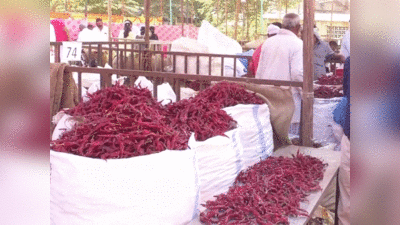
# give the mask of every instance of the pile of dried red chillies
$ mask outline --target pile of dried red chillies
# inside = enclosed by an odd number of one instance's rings
[[[51,149],[61,152],[66,152],[87,157],[107,159],[112,158],[126,158],[136,156],[149,154],[162,151],[166,149],[187,149],[187,143],[179,137],[180,134],[167,124],[162,105],[153,99],[148,89],[132,88],[117,85],[112,87],[101,90],[89,96],[90,100],[86,102],[82,102],[73,109],[66,111],[67,114],[77,117],[83,117],[83,122],[78,123],[71,131],[63,133],[61,138],[51,143]]]
[[[319,78],[318,79],[316,83],[322,85],[338,85],[343,84],[343,77],[334,76],[330,76],[324,75]]]
[[[146,155],[166,150],[183,150],[188,148],[188,142],[192,131],[195,135],[196,140],[201,141],[217,135],[223,135],[227,131],[236,127],[236,123],[222,108],[228,105],[263,103],[257,96],[246,91],[240,85],[222,82],[199,93],[202,94],[194,98],[163,106],[152,97],[150,91],[146,89],[116,85],[112,87],[100,90],[88,96],[90,100],[82,103],[65,112],[80,121],[70,131],[63,133],[60,139],[51,142],[51,147],[54,151],[65,152],[88,157],[105,159],[116,158],[127,158],[135,156]],[[216,95],[221,97],[217,100],[213,100],[210,95]]]
[[[317,98],[330,98],[339,97],[343,97],[343,93],[342,93],[338,90],[334,90],[333,88],[325,86],[321,86],[314,90],[314,97]]]
[[[303,216],[308,216],[307,212],[300,208],[300,202],[305,200],[310,192],[321,190],[319,183],[323,178],[324,171],[327,164],[316,158],[298,153],[293,158],[279,157],[270,157],[239,173],[234,184],[227,193],[218,195],[214,201],[209,201],[203,206],[207,209],[200,214],[200,222],[207,224],[264,224],[268,225],[279,224],[289,224],[288,217]]]
[[[224,135],[225,132],[236,127],[236,123],[222,108],[239,104],[263,104],[264,102],[253,93],[246,91],[243,86],[233,83],[225,82],[221,82],[200,92],[193,98],[186,100],[182,100],[176,103],[173,103],[166,106],[171,125],[176,129],[186,134],[189,139],[190,135],[190,132],[194,132],[196,140],[203,141],[211,137],[219,135]]]

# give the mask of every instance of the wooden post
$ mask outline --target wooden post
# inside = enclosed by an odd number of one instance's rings
[[[313,73],[314,75],[313,60],[314,35],[313,30],[314,22],[315,0],[304,0],[304,8],[303,31],[303,72],[304,70],[303,79],[303,88],[302,90],[303,94],[302,99],[300,137],[303,146],[312,147],[313,129],[313,101],[314,97],[313,86]]]
[[[144,35],[145,41],[145,47],[143,61],[144,66],[143,67],[146,71],[150,69],[151,61],[151,57],[149,54],[149,37],[150,19],[149,21],[150,13],[150,8],[151,0],[146,0],[144,1],[145,21],[145,37]],[[158,87],[153,87],[156,88]]]
[[[236,2],[236,6],[235,21],[235,27],[234,38],[237,42],[237,34],[238,22],[239,12],[240,4],[240,0],[237,0]]]
[[[112,0],[108,0],[108,13],[109,29],[109,37],[108,41],[111,42],[112,26],[112,7],[111,9],[112,4]],[[111,57],[110,55],[109,57]]]

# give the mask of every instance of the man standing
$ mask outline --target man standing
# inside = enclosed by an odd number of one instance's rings
[[[101,18],[97,18],[96,21],[96,27],[94,29],[95,33],[97,33],[97,41],[102,42],[106,42],[110,41],[108,39],[109,35],[109,31],[108,27],[103,25],[103,22]]]
[[[326,75],[325,61],[332,60],[330,59],[335,59],[339,60],[344,63],[345,59],[345,58],[342,54],[336,53],[333,51],[327,42],[323,41],[317,31],[314,30],[314,80],[316,80],[321,77],[325,75]]]
[[[350,55],[350,28],[349,26],[349,30],[346,31],[342,39],[341,48],[341,53],[345,56],[346,60]]]
[[[262,45],[260,45],[255,51],[252,56],[252,59],[249,66],[249,69],[254,77],[256,73],[258,66],[261,53]],[[281,27],[281,25],[280,23],[276,23],[274,24],[270,24],[268,27],[268,38],[270,38],[276,35],[279,31]]]
[[[300,18],[297,14],[289,13],[284,16],[282,23],[282,29],[280,29],[276,36],[267,39],[262,46],[261,55],[256,75],[255,77],[261,79],[283,80],[290,81],[303,81],[303,41],[298,37],[301,27],[300,22]],[[295,129],[299,129],[301,104],[301,88],[292,88],[291,90],[293,95],[295,106],[295,111],[292,120],[292,126]]]

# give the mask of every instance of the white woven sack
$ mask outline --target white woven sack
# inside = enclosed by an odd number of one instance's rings
[[[341,101],[342,97],[337,97],[335,98],[327,99],[315,98],[314,101],[313,111],[314,115],[313,122],[313,137],[316,141],[321,143],[321,144],[325,145],[329,143],[336,143],[337,141],[334,135],[332,125],[334,123],[333,116],[333,112],[339,102]]]
[[[157,86],[157,99],[159,102],[160,100],[162,105],[165,105],[171,102],[176,102],[176,95],[169,83],[164,83],[162,84]]]
[[[242,154],[238,144],[236,144],[236,149],[232,139],[232,134],[237,131],[235,130],[224,133],[229,137],[217,136],[210,138],[203,142],[199,142],[194,139],[194,135],[192,135],[189,141],[189,145],[192,150],[196,151],[196,155],[198,160],[198,165],[199,171],[198,171],[200,191],[200,196],[199,203],[202,204],[209,200],[213,200],[215,195],[227,192],[229,188],[233,183],[242,166],[240,160]],[[204,210],[204,206],[200,206],[200,211]]]
[[[233,183],[240,171],[244,170],[269,156],[272,152],[273,148],[272,127],[270,123],[270,117],[268,105],[265,104],[261,105],[239,105],[223,108],[232,118],[238,122],[238,127],[224,134],[228,137],[220,136],[213,137],[201,142],[195,140],[193,134],[189,141],[189,147],[195,150],[198,159],[200,188],[200,204],[204,204],[209,200],[213,200],[215,195],[227,192]],[[203,210],[202,205],[199,209]]]
[[[89,158],[70,154],[50,151],[51,175],[50,196],[51,224],[62,225],[122,224],[155,225],[164,224],[168,225],[185,224],[197,216],[198,208],[198,190],[197,169],[195,151],[191,150],[179,151],[171,151],[168,150],[155,154],[124,159],[111,159],[107,160]]]
[[[274,146],[273,141],[273,135],[272,126],[270,120],[270,113],[268,105],[264,104],[260,105],[244,105],[240,104],[232,107],[223,108],[234,120],[238,122],[238,127],[236,135],[232,138],[239,138],[243,152],[242,158],[241,158],[244,168],[251,166],[272,154]]]
[[[171,51],[176,52],[201,53],[208,53],[208,47],[205,45],[200,43],[195,39],[184,37],[182,37],[172,42],[171,47]],[[197,56],[187,56],[187,74],[197,74]],[[207,57],[199,57],[199,75],[209,75],[209,64],[208,66],[209,58]],[[185,56],[176,56],[175,72],[181,74],[185,73]]]

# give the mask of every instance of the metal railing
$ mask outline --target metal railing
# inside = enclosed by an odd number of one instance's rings
[[[126,76],[132,78],[136,78],[140,76],[147,77],[151,79],[154,86],[153,89],[153,96],[157,96],[157,86],[163,83],[168,79],[172,83],[171,87],[172,86],[177,97],[178,102],[181,98],[180,94],[181,92],[181,88],[185,82],[189,80],[191,81],[193,80],[201,82],[200,90],[203,90],[208,82],[215,82],[224,80],[229,81],[249,83],[255,84],[266,85],[294,87],[303,87],[303,82],[272,80],[249,78],[228,77],[216,76],[203,75],[189,74],[181,74],[164,72],[144,71],[137,70],[115,69],[96,68],[84,67],[77,67],[69,66],[64,69],[68,72],[78,72],[78,84],[79,96],[81,96],[82,90],[82,73],[93,73],[100,74],[100,84],[101,88],[109,87],[112,85],[111,76],[114,74],[121,76]],[[131,82],[127,85],[133,85],[133,82]]]
[[[189,69],[190,68],[195,70],[194,74],[209,75],[216,75],[225,76],[225,62],[228,60],[233,60],[233,77],[237,77],[237,59],[244,59],[251,60],[251,56],[245,56],[222,54],[194,53],[184,52],[175,52],[158,50],[153,49],[161,49],[155,46],[169,45],[165,42],[153,41],[150,45],[150,49],[154,46],[152,50],[145,50],[145,43],[142,41],[124,41],[122,42],[82,42],[82,46],[84,53],[84,60],[86,60],[86,66],[89,66],[91,60],[96,60],[96,64],[102,66],[106,65],[104,60],[107,60],[109,65],[113,68],[120,69],[141,70],[145,70],[145,60],[147,59],[152,66],[151,67],[150,71],[166,72],[170,72],[174,73],[178,72],[187,74]],[[54,46],[55,52],[55,61],[56,63],[61,61],[60,52],[62,42],[50,42],[51,46]],[[208,70],[204,72],[205,62]],[[177,65],[178,59],[183,65]],[[107,57],[103,57],[106,53]],[[194,61],[196,65],[192,65]],[[200,67],[204,68],[200,71]],[[177,71],[178,67],[181,70]]]

